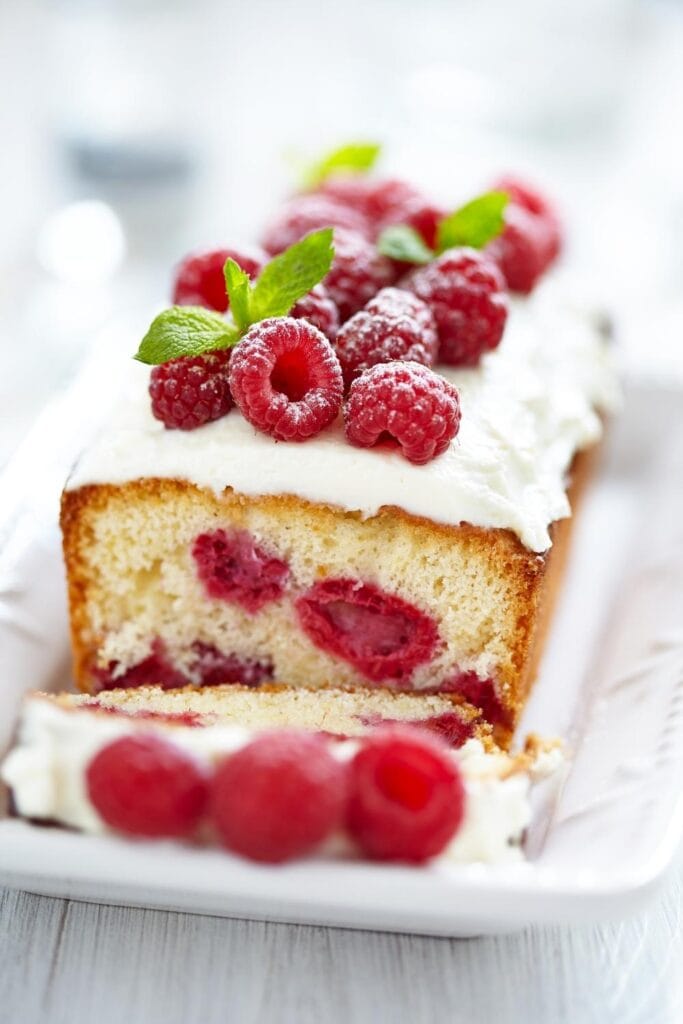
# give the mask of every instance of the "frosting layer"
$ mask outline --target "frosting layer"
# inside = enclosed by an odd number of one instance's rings
[[[618,394],[615,373],[596,311],[577,303],[559,280],[550,278],[527,299],[513,299],[502,345],[473,369],[437,368],[460,389],[462,410],[461,431],[443,455],[424,466],[415,466],[388,448],[358,449],[345,442],[341,417],[318,437],[301,444],[278,442],[254,429],[235,409],[221,419],[190,432],[168,430],[152,416],[147,391],[149,369],[133,363],[126,378],[123,396],[105,430],[82,456],[67,485],[71,490],[86,484],[121,483],[144,477],[179,478],[219,493],[228,487],[249,495],[289,494],[372,516],[383,506],[397,506],[414,515],[450,525],[466,522],[480,527],[512,529],[528,549],[541,553],[550,546],[549,524],[569,514],[565,476],[575,453],[597,441],[603,432],[600,414],[614,408]]]

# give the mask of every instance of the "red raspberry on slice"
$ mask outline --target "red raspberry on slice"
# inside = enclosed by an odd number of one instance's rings
[[[392,440],[397,443],[403,455],[412,462],[422,464],[442,454],[458,432],[461,417],[458,391],[452,384],[426,367],[414,362],[378,364],[365,371],[352,383],[344,412],[346,436],[351,443],[361,447],[371,447],[384,440]]]
[[[123,688],[134,688],[153,685],[166,689],[184,688],[190,682],[174,664],[170,657],[165,644],[159,637],[155,637],[152,643],[149,655],[141,661],[121,672],[117,671],[119,663],[115,661],[111,662],[105,667],[95,666],[91,669],[94,682],[93,692]]]
[[[469,248],[456,248],[445,252],[433,262],[412,272],[402,284],[429,305],[436,320],[440,343],[439,360],[452,365],[476,365],[484,353],[497,347],[502,337],[507,317],[508,305],[504,278],[493,260],[480,252]]]
[[[208,596],[212,598],[238,604],[250,614],[254,614],[267,604],[278,599],[284,591],[289,572],[286,562],[267,552],[247,530],[227,530],[220,528],[197,536],[192,546],[192,552],[198,576]]]
[[[169,429],[192,430],[227,414],[233,405],[228,378],[228,369],[232,350],[219,350],[196,356],[184,356],[153,367],[150,375],[149,390],[153,415]]]
[[[91,759],[86,771],[86,782],[89,799],[103,820],[112,828],[134,835],[150,837],[188,837],[195,831],[206,804],[208,792],[207,773],[197,761],[172,743],[153,734],[139,734],[120,738],[106,745]]]
[[[257,428],[282,441],[303,441],[317,434],[334,420],[341,406],[343,383],[339,362],[330,344],[323,334],[305,320],[288,317],[267,319],[253,325],[233,352],[230,369],[230,388],[236,402],[245,418]]]
[[[334,244],[335,254],[333,264],[324,281],[326,288],[338,308],[340,319],[342,323],[366,304],[380,289],[393,283],[396,275],[391,261],[379,253],[373,244],[356,232],[339,228],[334,231]]]
[[[361,213],[328,197],[317,194],[308,194],[296,197],[287,203],[265,232],[262,239],[262,244],[268,253],[275,255],[285,250],[312,231],[327,227],[342,228],[353,230],[364,236],[369,232],[366,219]]]
[[[556,209],[549,199],[533,186],[511,175],[505,175],[498,179],[493,188],[506,192],[509,196],[512,204],[525,209],[529,212],[539,217],[545,222],[547,231],[545,255],[548,265],[556,259],[562,247],[562,229]]]
[[[412,728],[393,727],[380,730],[365,740],[362,747],[350,764],[347,828],[365,855],[376,860],[396,860],[420,863],[441,853],[461,826],[464,815],[466,795],[458,766],[443,742]]]
[[[397,288],[386,288],[379,292],[364,308],[352,316],[342,327],[337,337],[336,350],[341,365],[346,388],[366,369],[379,363],[386,363],[396,360],[413,361],[430,367],[436,359],[438,344],[435,322],[429,307],[415,296]]]
[[[485,720],[495,726],[498,725],[504,728],[510,728],[512,724],[512,717],[510,709],[503,704],[498,694],[495,681],[489,677],[481,678],[475,671],[457,671],[453,677],[437,687],[435,692],[444,693],[444,692],[457,693],[469,703],[480,709]]]
[[[397,179],[377,179],[361,175],[338,175],[327,179],[321,187],[321,193],[337,202],[355,210],[365,217],[372,227],[376,229],[383,223],[393,222],[399,211],[403,210],[409,202],[413,203],[423,200],[421,193],[410,183]]]
[[[319,581],[299,598],[296,607],[302,629],[316,646],[347,661],[372,682],[407,682],[415,668],[433,658],[439,642],[438,630],[434,620],[412,604],[371,584],[354,579],[338,578]]]
[[[530,293],[550,263],[549,251],[552,245],[552,230],[545,218],[537,216],[520,206],[510,203],[505,212],[505,226],[501,234],[486,247],[485,252],[499,267],[510,290],[524,294]]]
[[[227,249],[219,249],[189,255],[181,262],[176,271],[173,292],[173,302],[177,305],[193,305],[205,307],[224,314],[229,307],[223,269],[227,259],[232,258],[252,279],[260,273],[267,258],[265,253],[258,251]]]
[[[333,758],[323,737],[313,733],[283,729],[262,734],[218,765],[213,782],[211,800],[212,818],[221,841],[227,848],[256,861],[276,863],[309,854],[342,823],[346,793],[345,767]]]
[[[323,285],[318,284],[308,294],[299,299],[292,309],[289,315],[294,318],[306,320],[324,334],[330,342],[334,342],[339,328],[339,314],[336,306]]]

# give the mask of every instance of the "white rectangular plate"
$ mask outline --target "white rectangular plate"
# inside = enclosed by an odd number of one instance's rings
[[[509,931],[537,921],[575,921],[620,915],[637,908],[658,884],[672,860],[683,831],[683,391],[633,383],[627,389],[626,414],[613,425],[600,472],[580,517],[566,584],[539,679],[522,728],[564,736],[570,756],[562,780],[540,793],[526,843],[528,862],[503,866],[434,864],[424,869],[318,859],[275,868],[254,865],[217,851],[81,835],[0,816],[0,883],[62,897],[244,917],[450,935]],[[48,409],[0,482],[0,649],[3,655],[0,697],[0,753],[8,746],[21,695],[29,689],[68,686],[67,624],[57,521],[58,493],[70,463],[101,415],[90,363],[68,393]]]

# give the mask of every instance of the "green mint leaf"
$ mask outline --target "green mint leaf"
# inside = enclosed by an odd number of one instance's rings
[[[316,188],[332,175],[339,173],[365,173],[373,167],[379,156],[381,149],[381,145],[377,143],[361,142],[346,144],[327,154],[308,168],[303,176],[303,183],[305,187]]]
[[[239,329],[243,329],[249,326],[251,322],[250,315],[250,280],[248,274],[231,258],[227,258],[224,268],[224,274],[227,292],[230,302],[230,309],[234,320]]]
[[[138,361],[152,365],[157,365],[181,356],[198,355],[211,350],[231,347],[239,340],[240,332],[237,327],[225,320],[218,314],[199,307],[175,306],[162,312],[155,318],[140,345],[135,357]]]
[[[441,221],[437,233],[437,248],[439,252],[457,246],[469,246],[479,250],[500,234],[504,226],[504,213],[509,198],[506,192],[493,191],[484,194],[469,202]]]
[[[324,228],[309,234],[269,262],[262,271],[252,288],[250,298],[251,323],[269,317],[286,316],[294,304],[324,278],[331,266],[334,255],[332,228]]]
[[[415,229],[407,225],[391,225],[383,231],[378,239],[377,246],[379,252],[388,257],[399,261],[416,264],[424,264],[430,262],[435,255]]]

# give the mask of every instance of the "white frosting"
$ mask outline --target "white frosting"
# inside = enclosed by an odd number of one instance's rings
[[[1,770],[2,779],[11,788],[18,813],[26,818],[52,820],[89,833],[106,833],[108,829],[89,800],[85,780],[86,769],[90,760],[104,745],[121,736],[139,730],[166,731],[174,742],[206,764],[242,746],[252,734],[248,729],[235,726],[211,725],[203,727],[173,726],[123,716],[64,709],[48,700],[38,697],[26,701],[21,719],[17,744],[6,758]],[[529,796],[531,783],[529,774],[519,771],[510,774],[510,760],[506,755],[487,753],[479,741],[470,739],[461,749],[453,753],[461,768],[467,796],[464,821],[457,835],[442,856],[450,861],[497,863],[521,858],[520,838],[531,816]],[[357,750],[357,741],[351,740],[332,744],[329,749],[340,759],[347,760]]]
[[[395,451],[356,448],[345,442],[341,420],[305,444],[277,442],[250,426],[235,409],[224,418],[191,432],[167,430],[151,414],[147,392],[148,368],[132,364],[127,391],[102,435],[82,456],[67,485],[71,490],[86,484],[121,483],[149,476],[185,479],[219,493],[229,486],[248,495],[293,494],[310,501],[330,504],[371,516],[383,506],[398,506],[411,514],[452,525],[465,522],[488,528],[509,528],[530,549],[541,553],[550,546],[549,524],[569,514],[564,477],[576,451],[594,443],[603,432],[599,412],[613,408],[617,397],[615,375],[595,312],[581,308],[555,280],[549,280],[528,299],[513,299],[503,342],[473,370],[438,369],[460,389],[462,410],[461,432],[443,455],[424,466],[414,466]]]

